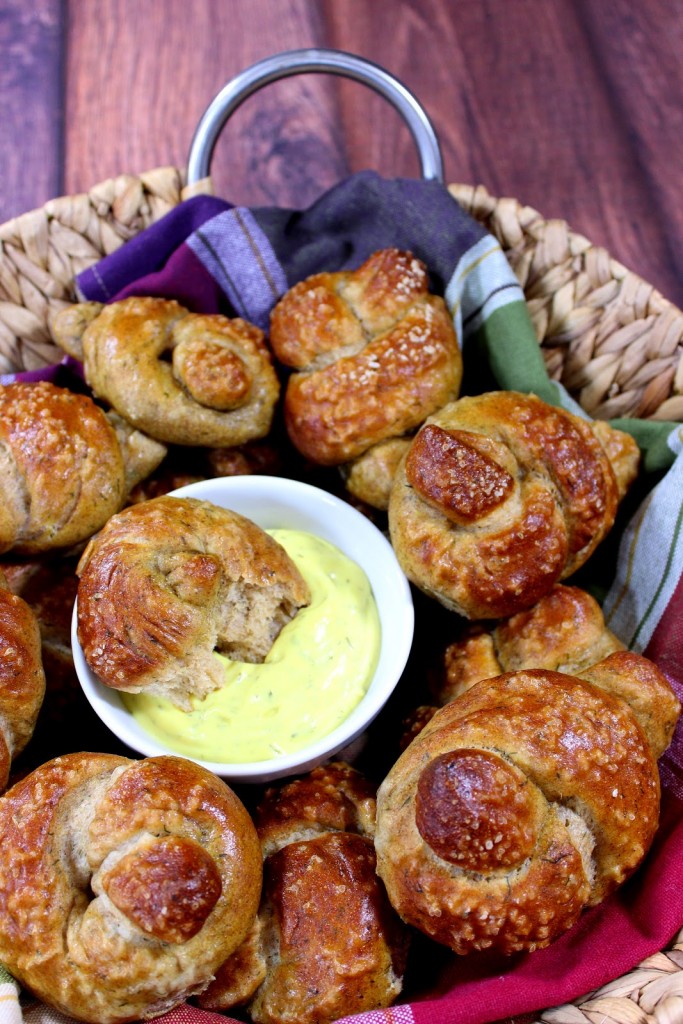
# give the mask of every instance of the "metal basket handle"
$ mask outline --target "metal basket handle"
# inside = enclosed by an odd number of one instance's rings
[[[206,109],[195,132],[190,148],[187,171],[188,184],[191,185],[208,176],[214,147],[227,120],[242,102],[259,89],[272,82],[304,72],[327,72],[350,78],[367,85],[387,99],[403,117],[417,146],[423,178],[444,181],[443,161],[439,143],[433,127],[425,111],[413,94],[397,79],[379,65],[350,53],[328,49],[301,49],[283,52],[255,63],[232,79],[216,96]]]

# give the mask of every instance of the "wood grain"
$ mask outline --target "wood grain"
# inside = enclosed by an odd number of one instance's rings
[[[322,44],[323,27],[315,3],[293,0],[277,6],[262,1],[223,3],[212,0],[166,0],[109,0],[110,18],[101,19],[102,5],[72,0],[68,52],[82,55],[68,65],[65,181],[68,191],[85,189],[96,181],[124,171],[133,173],[167,164],[185,166],[194,129],[210,100],[234,75],[256,61],[281,50]],[[306,204],[347,172],[337,121],[333,91],[328,80],[305,76],[277,84],[247,100],[220,138],[213,163],[217,190],[242,203]]]
[[[494,195],[512,195],[550,217],[560,217],[683,306],[683,202],[679,181],[683,155],[683,5],[664,0],[482,0],[466,5],[447,0],[277,0],[110,0],[37,0],[29,13],[16,0],[4,3],[0,23],[0,84],[5,131],[0,141],[4,186],[0,200],[0,220],[41,204],[52,194],[78,192],[121,172],[138,173],[164,164],[185,165],[193,132],[207,104],[230,78],[255,61],[282,50],[308,46],[336,47],[365,56],[394,72],[423,103],[441,139],[447,180],[484,184]],[[399,116],[383,99],[359,84],[310,73],[273,84],[247,100],[227,125],[215,150],[212,169],[218,193],[241,203],[304,206],[351,171],[370,166],[387,175],[416,175],[419,170],[414,144]]]
[[[351,0],[338,4],[330,0],[326,8],[334,45],[368,55],[396,72],[420,98],[432,118],[442,144],[447,180],[483,184],[496,196],[511,195],[541,211],[545,217],[560,217],[655,285],[680,305],[683,301],[682,253],[683,203],[674,167],[682,165],[683,6],[659,0],[633,5],[624,0],[553,0],[515,0],[514,4],[491,0],[457,6],[436,0],[392,5],[396,15],[387,20],[380,5]],[[349,92],[343,110],[351,164],[371,146],[369,162],[384,162],[387,154],[397,154],[398,173],[404,173],[404,151],[391,122],[382,123],[382,132],[368,131],[356,114]]]
[[[63,4],[58,0],[36,0],[28,5],[20,0],[4,0],[0,8],[0,165],[0,222],[42,204],[63,190],[62,132],[63,124],[62,71],[63,49]]]

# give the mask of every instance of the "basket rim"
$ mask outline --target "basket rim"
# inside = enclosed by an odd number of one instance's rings
[[[654,287],[559,218],[546,219],[535,208],[510,197],[494,198],[483,185],[454,184],[447,186],[454,198],[498,239],[520,281],[550,376],[561,381],[572,396],[595,418],[627,417],[683,422],[683,313]],[[40,208],[18,215],[0,227],[0,374],[35,368],[59,357],[49,327],[52,314],[76,299],[72,282],[78,272],[124,243],[179,202],[193,195],[214,194],[210,176],[188,187],[185,170],[167,165],[138,175],[122,174],[102,181],[87,192],[50,199]]]

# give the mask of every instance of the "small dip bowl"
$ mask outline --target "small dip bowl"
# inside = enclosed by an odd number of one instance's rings
[[[381,644],[376,670],[365,694],[345,720],[330,733],[303,749],[266,760],[241,763],[198,762],[225,779],[243,783],[261,783],[305,772],[352,747],[381,710],[397,685],[409,656],[414,630],[414,612],[410,588],[389,542],[380,530],[352,506],[319,488],[290,479],[265,476],[234,476],[201,481],[171,492],[173,496],[202,499],[244,515],[266,530],[282,528],[307,531],[334,545],[363,569],[370,582],[378,610],[381,629]],[[77,601],[72,620],[72,643],[75,666],[83,691],[98,716],[119,739],[133,750],[145,756],[177,753],[162,745],[142,728],[124,704],[119,692],[101,683],[87,665],[77,634]]]

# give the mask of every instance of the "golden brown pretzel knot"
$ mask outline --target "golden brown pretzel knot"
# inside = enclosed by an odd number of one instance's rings
[[[451,317],[442,298],[429,294],[426,266],[409,253],[388,248],[371,255],[357,270],[317,274],[295,285],[278,303],[271,314],[270,342],[279,361],[295,370],[288,380],[284,404],[286,428],[294,444],[310,461],[325,465],[339,465],[357,457],[377,442],[412,431],[433,411],[458,396],[462,373],[462,360]]]
[[[226,1009],[243,1002],[252,1021],[264,1024],[327,1024],[352,1011],[360,1012],[390,1005],[400,993],[409,934],[392,909],[377,875],[373,840],[375,821],[375,789],[361,774],[342,762],[334,762],[280,787],[270,787],[254,815],[264,854],[264,891],[256,925],[245,942],[217,973],[214,980],[198,1002],[207,1009]]]
[[[606,626],[601,607],[591,595],[578,587],[557,584],[531,608],[494,623],[469,623],[460,637],[448,645],[444,653],[443,676],[434,688],[438,703],[444,704],[458,696],[476,682],[505,672],[531,668],[541,668],[577,675],[615,651],[624,650],[625,646]]]
[[[158,465],[167,451],[164,447],[109,418],[88,396],[77,394],[47,382],[31,384],[21,382],[0,387],[0,553],[11,549],[26,555],[73,545],[88,539],[122,505],[130,488]]]
[[[191,313],[175,301],[148,297],[134,297],[103,306],[96,303],[81,304],[61,311],[52,322],[56,341],[70,354],[83,360],[85,379],[96,395],[110,404],[122,417],[152,437],[170,444],[225,447],[241,444],[268,434],[279,393],[279,382],[261,330],[239,318]]]
[[[0,569],[0,791],[4,789],[8,781],[11,763],[31,739],[45,693],[45,676],[42,662],[40,629],[35,615],[27,603],[9,590],[4,574]]]
[[[218,965],[240,944],[252,923],[258,905],[262,868],[257,834],[245,807],[225,784],[202,767],[180,758],[161,757],[138,761],[112,755],[83,753],[63,756],[40,767],[0,798],[0,958],[14,976],[43,1001],[78,1019],[105,1024],[134,1020],[164,1012],[206,986]]]
[[[650,846],[659,820],[659,778],[654,754],[638,721],[624,700],[575,677],[542,670],[531,670],[483,680],[445,707],[439,709],[390,770],[379,791],[376,844],[379,871],[394,906],[406,921],[458,953],[491,947],[507,953],[538,948],[547,944],[577,921],[582,909],[598,903],[635,870]]]
[[[183,708],[191,708],[190,694],[202,696],[223,684],[223,670],[213,650],[242,661],[262,662],[281,629],[310,598],[308,586],[281,545],[253,522],[236,513],[204,501],[167,495],[128,507],[110,519],[85,550],[78,567],[78,637],[88,664],[104,684],[120,690],[161,694]]]
[[[635,474],[639,455],[633,439],[602,424],[599,438],[590,423],[564,410],[549,405],[534,396],[511,392],[493,392],[452,402],[430,417],[415,437],[394,479],[389,505],[389,526],[392,543],[406,575],[419,587],[462,615],[471,619],[504,617],[532,606],[558,582],[582,566],[612,526],[620,497]],[[603,445],[604,428],[617,436],[619,479]]]

